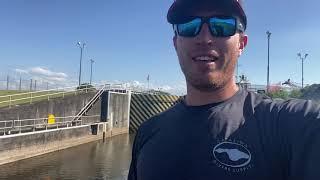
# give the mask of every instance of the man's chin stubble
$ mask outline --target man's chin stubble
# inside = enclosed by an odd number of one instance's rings
[[[216,92],[216,91],[221,89],[227,84],[226,82],[222,80],[214,82],[213,81],[204,83],[206,82],[201,83],[200,81],[194,80],[187,80],[187,83],[195,89],[196,89],[202,92]]]

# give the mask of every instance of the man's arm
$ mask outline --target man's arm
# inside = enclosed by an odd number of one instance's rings
[[[320,165],[319,167],[320,159],[320,104],[315,103],[311,101],[299,100],[286,101],[288,102],[279,110],[279,122],[282,128],[285,141],[286,153],[287,154],[289,179],[295,179],[300,180],[304,179],[311,180],[316,179],[320,179]]]
[[[139,131],[138,131],[135,137],[134,142],[132,148],[132,157],[131,161],[130,166],[128,177],[128,180],[137,180],[137,169],[136,165],[137,161],[137,156],[139,148],[138,146],[139,142],[139,133],[140,135]]]

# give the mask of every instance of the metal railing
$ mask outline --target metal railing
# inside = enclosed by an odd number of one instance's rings
[[[79,112],[76,116],[74,120],[75,121],[79,120],[84,114],[85,116],[85,112],[86,114],[90,108],[95,104],[105,90],[106,89],[106,85],[104,85],[90,100]]]
[[[54,122],[50,122],[49,123],[48,118],[28,119],[14,120],[10,120],[0,121],[0,136],[3,135],[17,134],[30,132],[39,131],[45,131],[49,129],[56,129],[69,127],[85,125],[92,124],[96,123],[100,121],[100,115],[93,115],[91,116],[83,116],[77,120],[75,121],[73,120],[77,117],[75,116],[59,117],[54,117],[55,121]]]
[[[75,94],[83,92],[88,93],[86,92],[93,91],[98,91],[103,88],[106,90],[125,90],[125,87],[121,84],[97,84],[93,86],[91,85],[83,86],[82,84],[81,88],[76,88],[79,86],[66,87],[47,90],[39,91],[29,92],[14,94],[10,95],[0,96],[0,107],[6,107],[8,106],[9,108],[13,105],[28,103],[32,104],[34,101],[47,99],[49,102],[50,98],[60,97],[64,98],[66,94],[67,95]]]
[[[94,90],[99,91],[99,90],[104,87],[106,91],[107,90],[113,91],[116,92],[126,93],[127,91],[131,91],[134,93],[138,93],[157,94],[157,92],[152,92],[146,89],[141,88],[137,87],[131,86],[125,83],[115,83],[111,84],[105,84],[81,85],[81,89],[77,88],[78,86],[65,87],[46,90],[38,91],[32,91],[20,93],[1,96],[0,97],[0,107],[12,107],[13,105],[17,105],[21,104],[28,103],[32,104],[35,101],[41,100],[45,100],[45,99],[49,100],[53,98],[60,97],[64,98],[65,95],[70,95],[74,93],[76,95],[77,93],[86,92]]]

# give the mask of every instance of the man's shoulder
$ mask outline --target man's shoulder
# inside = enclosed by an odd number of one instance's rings
[[[286,100],[282,99],[273,99],[263,94],[260,94],[252,92],[246,92],[248,93],[246,97],[247,101],[250,100],[250,103],[254,109],[255,112],[262,112],[267,113],[267,112],[279,114],[277,113],[283,113],[312,112],[319,112],[319,104],[314,102],[310,100],[298,99],[291,98]]]
[[[248,107],[249,105],[253,110],[260,107],[265,107],[270,105],[271,103],[272,105],[273,100],[269,97],[267,95],[254,92],[250,91],[244,90],[244,93],[243,93],[245,97],[244,98],[244,106]]]

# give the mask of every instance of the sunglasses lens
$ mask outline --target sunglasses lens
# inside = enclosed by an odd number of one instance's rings
[[[199,18],[195,18],[197,19],[193,19],[193,20],[183,24],[178,24],[177,27],[178,33],[180,36],[189,37],[193,37],[197,35],[198,34],[201,27],[201,19]]]
[[[234,18],[210,18],[210,25],[211,31],[213,36],[218,37],[226,37],[233,36],[236,32],[236,19]]]

